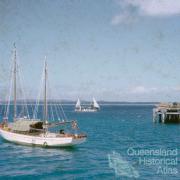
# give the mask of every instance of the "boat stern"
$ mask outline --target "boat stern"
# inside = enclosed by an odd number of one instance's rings
[[[87,138],[87,135],[83,134],[75,134],[72,139],[72,144],[77,145],[75,144],[80,144],[85,142]]]

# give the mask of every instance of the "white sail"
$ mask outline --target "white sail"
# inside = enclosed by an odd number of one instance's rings
[[[93,107],[99,109],[100,109],[100,107],[96,100],[95,99],[94,97],[93,99]]]
[[[81,108],[81,103],[79,99],[79,97],[75,106],[77,108]]]

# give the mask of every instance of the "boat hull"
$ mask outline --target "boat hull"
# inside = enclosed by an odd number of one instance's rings
[[[30,145],[35,146],[52,147],[58,147],[73,146],[77,144],[81,144],[81,143],[85,142],[86,138],[86,137],[79,138],[69,137],[53,137],[46,135],[48,136],[34,136],[21,134],[8,131],[4,130],[0,128],[0,134],[2,137],[4,139],[10,142],[13,142],[19,144]]]
[[[81,109],[79,110],[75,109],[75,112],[97,112],[99,110],[93,109]]]

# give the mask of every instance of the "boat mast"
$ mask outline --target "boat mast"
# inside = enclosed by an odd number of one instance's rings
[[[44,123],[47,124],[48,122],[48,116],[47,101],[47,65],[46,58],[45,56],[45,60],[44,75],[45,79],[44,80]]]
[[[14,42],[14,122],[16,120],[17,114],[16,98],[16,75],[17,69],[16,54],[16,47]]]

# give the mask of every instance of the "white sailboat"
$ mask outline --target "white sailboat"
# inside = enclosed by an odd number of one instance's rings
[[[96,112],[100,110],[100,106],[99,105],[95,99],[94,97],[92,103],[90,106],[87,107],[83,106],[82,107],[79,99],[79,97],[75,106],[75,111],[78,112]]]
[[[93,102],[92,107],[93,109],[100,110],[100,107],[98,103],[97,102],[93,96]]]
[[[3,121],[0,125],[0,135],[6,140],[10,142],[19,143],[17,144],[35,145],[47,147],[52,147],[71,146],[82,143],[85,141],[87,136],[85,134],[81,134],[77,133],[78,128],[77,123],[78,122],[74,120],[70,121],[68,120],[58,121],[54,122],[48,121],[48,114],[47,91],[47,65],[45,61],[44,74],[44,115],[43,120],[40,120],[36,118],[34,119],[29,118],[29,116],[24,117],[26,116],[21,117],[17,112],[17,106],[16,93],[17,89],[16,87],[17,69],[16,52],[16,48],[14,51],[14,65],[13,69],[14,79],[13,77],[14,83],[14,115],[13,122],[8,122],[8,114],[7,114],[9,111],[7,107],[6,115]],[[54,127],[61,126],[67,126],[68,124],[73,132],[69,133],[65,132],[62,128],[59,132],[51,132],[50,129]]]
[[[75,111],[81,111],[81,103],[79,97],[75,106]]]

